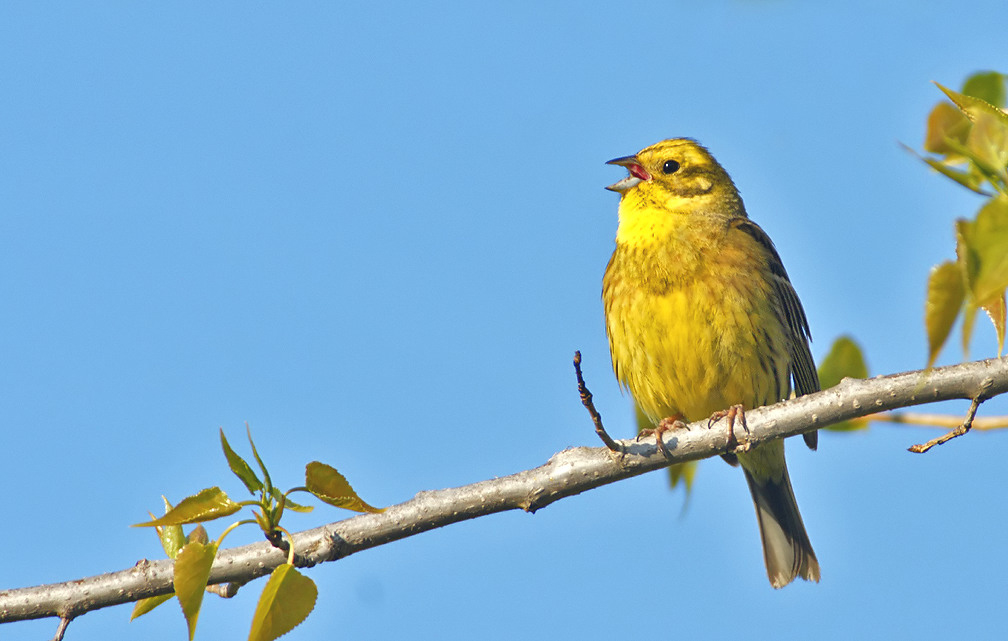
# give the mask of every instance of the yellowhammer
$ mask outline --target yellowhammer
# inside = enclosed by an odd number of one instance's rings
[[[603,297],[613,368],[620,382],[661,431],[668,428],[666,419],[692,421],[726,414],[732,422],[737,413],[790,397],[792,379],[797,395],[818,391],[819,381],[808,344],[810,334],[804,311],[769,236],[748,218],[740,196],[729,175],[703,146],[690,139],[671,139],[649,147],[634,155],[608,161],[627,168],[629,176],[607,188],[621,194],[616,246],[603,278]],[[800,515],[787,472],[783,440],[775,440],[738,455],[755,504],[769,581],[777,589],[799,577],[818,582],[821,571]],[[815,450],[816,432],[805,434],[805,442]]]

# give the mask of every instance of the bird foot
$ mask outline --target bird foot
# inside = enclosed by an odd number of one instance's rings
[[[728,450],[732,450],[741,445],[735,435],[734,428],[736,419],[738,419],[747,436],[749,434],[749,430],[747,426],[743,405],[737,404],[723,410],[718,411],[711,415],[708,421],[708,428],[712,427],[714,423],[723,418],[727,419],[728,429],[729,427],[727,444]]]
[[[655,428],[641,430],[636,437],[638,441],[645,436],[655,436],[657,444],[657,448],[667,460],[671,460],[671,455],[664,444],[663,437],[664,433],[677,429],[688,429],[687,424],[681,420],[679,415],[663,418]]]

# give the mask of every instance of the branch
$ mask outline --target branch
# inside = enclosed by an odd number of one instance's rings
[[[514,509],[533,512],[563,498],[676,463],[727,453],[728,430],[722,422],[708,430],[706,420],[690,425],[690,429],[666,432],[665,443],[670,459],[658,452],[654,438],[619,440],[620,455],[605,448],[576,447],[562,451],[538,468],[457,488],[421,492],[412,499],[378,514],[365,514],[296,534],[298,565],[306,567],[343,558],[354,553],[460,521]],[[892,409],[953,399],[985,399],[1008,392],[1008,357],[860,380],[846,379],[832,389],[745,412],[749,430],[737,448],[749,448],[769,440],[792,436],[834,423]],[[0,622],[57,616],[67,621],[85,612],[172,592],[172,560],[141,561],[130,569],[63,583],[0,591]],[[210,573],[210,583],[244,583],[267,574],[287,560],[282,552],[265,542],[220,551]]]

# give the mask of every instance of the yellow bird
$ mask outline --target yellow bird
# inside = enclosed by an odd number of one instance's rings
[[[689,421],[727,416],[731,423],[740,412],[789,398],[793,385],[798,396],[819,390],[819,381],[808,343],[810,335],[806,315],[769,236],[748,218],[741,198],[730,176],[703,146],[690,139],[670,139],[609,163],[627,168],[629,176],[606,188],[621,194],[615,249],[603,278],[603,299],[613,367],[618,380],[661,431],[668,429],[669,419]],[[799,513],[786,466],[783,440],[776,440],[737,455],[755,503],[768,577],[774,588],[784,587],[797,576],[818,582],[821,570]],[[816,432],[805,434],[806,443],[815,450]]]

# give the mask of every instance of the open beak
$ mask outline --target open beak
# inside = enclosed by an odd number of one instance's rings
[[[610,160],[605,164],[623,166],[628,170],[629,174],[626,178],[606,187],[608,190],[624,194],[641,182],[651,180],[651,176],[642,166],[636,156],[627,156]]]

